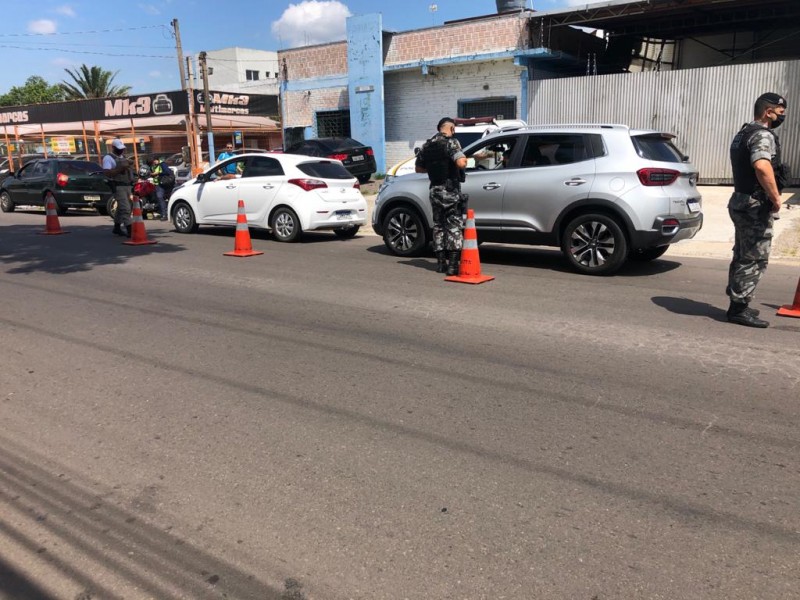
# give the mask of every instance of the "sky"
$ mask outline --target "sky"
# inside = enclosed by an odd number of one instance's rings
[[[18,2],[14,0],[0,0],[6,24],[0,31],[0,54],[3,58],[3,67],[0,71],[0,94],[6,93],[12,86],[22,86],[28,77],[37,74],[52,84],[70,79],[65,69],[75,70],[84,64],[118,72],[113,84],[131,86],[133,94],[180,89],[178,62],[170,21],[178,19],[184,55],[234,46],[267,50],[276,50],[344,38],[346,17],[381,12],[385,31],[404,31],[438,25],[446,21],[496,13],[495,0],[176,0],[105,2],[94,0]],[[527,0],[527,7],[542,11],[587,4],[593,0]]]

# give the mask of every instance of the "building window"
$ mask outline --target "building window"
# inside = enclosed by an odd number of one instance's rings
[[[317,137],[350,137],[351,132],[350,123],[350,115],[349,110],[335,110],[331,111],[319,111],[316,113],[317,133]]]
[[[300,142],[304,139],[304,127],[292,127],[290,128],[284,128],[284,144],[283,148],[288,148],[293,145]]]
[[[516,119],[517,115],[516,104],[517,100],[515,97],[505,98],[490,98],[470,100],[462,100],[458,101],[458,118],[492,117],[498,119]]]
[[[246,70],[246,80],[251,81],[255,81],[259,80],[259,72],[255,70]]]

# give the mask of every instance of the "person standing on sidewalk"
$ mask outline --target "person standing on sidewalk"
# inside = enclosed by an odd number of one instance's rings
[[[459,258],[463,241],[463,229],[464,225],[461,207],[461,196],[460,187],[462,170],[466,168],[467,160],[455,135],[455,121],[447,116],[439,121],[436,134],[426,142],[420,151],[415,162],[415,171],[419,173],[427,173],[430,181],[429,194],[433,216],[433,244],[438,263],[436,272],[457,275]]]
[[[731,302],[726,315],[729,322],[751,327],[766,328],[770,323],[759,318],[759,311],[749,307],[760,279],[767,267],[773,232],[773,217],[781,208],[780,192],[787,182],[785,168],[781,162],[781,149],[779,140],[774,130],[784,122],[787,106],[785,98],[775,93],[764,93],[757,99],[754,108],[754,121],[744,125],[734,138],[730,148],[730,153],[735,190],[729,201],[728,210],[735,229],[735,241],[726,292]]]
[[[131,204],[130,200],[131,186],[133,180],[131,162],[124,156],[125,144],[117,137],[111,144],[112,152],[104,156],[102,163],[104,174],[111,180],[117,205],[116,212],[114,216],[114,227],[112,232],[117,235],[131,236]],[[125,231],[120,227],[125,224]]]

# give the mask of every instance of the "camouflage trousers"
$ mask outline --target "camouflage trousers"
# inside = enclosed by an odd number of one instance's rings
[[[458,192],[449,190],[444,186],[433,186],[430,191],[430,197],[433,219],[433,247],[435,252],[445,251],[458,251],[462,250],[464,224]]]
[[[734,193],[728,206],[729,214],[735,228],[735,243],[733,249],[733,256],[729,269],[728,287],[727,292],[732,302],[741,303],[752,302],[757,284],[767,268],[773,233],[773,218],[767,204],[741,193]]]

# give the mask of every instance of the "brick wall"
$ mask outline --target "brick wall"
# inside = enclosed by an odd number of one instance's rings
[[[284,127],[305,127],[314,125],[314,115],[316,111],[325,110],[345,109],[349,107],[348,91],[346,87],[332,87],[334,88],[312,89],[305,91],[298,91],[286,92],[284,98],[284,109],[285,120]]]
[[[457,117],[457,104],[459,100],[504,96],[517,98],[517,115],[506,115],[506,118],[519,118],[521,107],[521,93],[520,68],[514,66],[511,59],[476,63],[467,63],[445,67],[436,66],[433,70],[434,75],[422,75],[419,69],[387,73],[385,77],[386,141],[386,161],[387,169],[397,162],[413,155],[413,148],[420,145],[434,133],[437,122],[443,116]]]
[[[287,81],[346,75],[348,70],[347,63],[347,42],[342,42],[278,51],[279,68],[283,69],[285,59]]]
[[[437,27],[394,34],[389,41],[384,65],[386,66],[454,56],[503,51],[511,49],[525,48],[527,41],[527,20],[515,14],[445,25]]]

